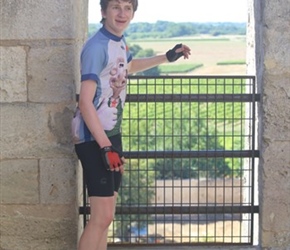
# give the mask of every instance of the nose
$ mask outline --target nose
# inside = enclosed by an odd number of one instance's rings
[[[125,11],[122,7],[121,9],[120,7],[118,15],[121,17],[125,16]]]

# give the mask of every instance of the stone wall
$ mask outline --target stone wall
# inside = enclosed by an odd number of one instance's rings
[[[77,164],[70,139],[70,128],[69,124],[74,106],[75,86],[79,79],[78,64],[80,47],[84,40],[87,23],[87,0],[1,0],[0,5],[1,16],[0,43],[0,151],[0,250],[76,250],[78,217],[77,210]],[[249,73],[257,75],[257,86],[262,95],[259,117],[259,136],[261,155],[259,170],[260,232],[259,246],[244,248],[233,247],[232,249],[257,249],[290,250],[290,85],[290,28],[290,0],[249,0],[249,18],[248,57]]]
[[[273,1],[271,0],[256,1],[261,3],[261,16],[256,21],[257,26],[256,30],[260,37],[261,42],[257,44],[257,69],[262,95],[262,101],[260,119],[260,139],[261,151],[260,178],[261,230],[261,245],[266,249],[290,249],[290,39],[290,0]]]
[[[77,165],[70,137],[70,122],[75,104],[74,100],[75,92],[75,83],[79,78],[78,67],[80,47],[83,43],[87,25],[87,1],[65,0],[29,0],[25,1],[13,0],[1,0],[0,7],[1,15],[0,26],[0,101],[1,115],[0,132],[1,136],[0,143],[1,176],[0,193],[0,249],[11,250],[45,249],[66,250],[76,249],[78,212],[76,203],[77,191],[76,175]]]

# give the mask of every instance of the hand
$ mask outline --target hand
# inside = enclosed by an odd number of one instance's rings
[[[118,112],[116,107],[109,107],[108,104],[108,98],[106,98],[101,102],[100,106],[97,111],[101,123],[104,130],[108,131],[112,130],[115,126],[117,122],[117,112]]]
[[[79,108],[77,108],[75,112],[74,116],[71,122],[71,129],[73,140],[74,143],[78,143],[80,138],[79,137],[79,132],[81,121],[81,114]]]
[[[104,163],[107,170],[115,171],[121,171],[122,172],[124,160],[121,159],[121,157],[123,158],[118,150],[112,146],[109,146],[101,148],[101,151],[102,159]]]
[[[121,174],[123,174],[125,170],[124,169],[124,165],[126,164],[126,160],[125,157],[121,157],[122,164],[123,165],[119,167],[119,170]],[[118,171],[117,168],[116,171]]]
[[[169,62],[173,62],[177,60],[182,56],[184,56],[184,59],[188,59],[189,55],[191,54],[190,52],[190,48],[187,46],[182,44],[178,44],[172,49],[167,51],[166,53],[166,57]]]

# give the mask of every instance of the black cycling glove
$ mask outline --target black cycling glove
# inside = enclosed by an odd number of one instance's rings
[[[176,53],[175,51],[183,46],[181,45],[183,44],[178,44],[172,49],[167,51],[166,54],[167,59],[169,62],[173,62],[177,60],[182,56],[183,56],[183,52],[180,52]]]

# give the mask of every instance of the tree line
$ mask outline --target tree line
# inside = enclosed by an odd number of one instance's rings
[[[184,22],[178,23],[166,21],[158,21],[154,23],[145,22],[131,23],[125,33],[126,38],[134,40],[134,39],[151,38],[169,38],[186,36],[209,35],[213,36],[230,35],[246,35],[246,31],[247,27],[246,23],[225,22],[211,23],[204,23]],[[91,23],[89,26],[88,35],[90,36],[98,30],[101,26],[101,24],[95,24]]]

